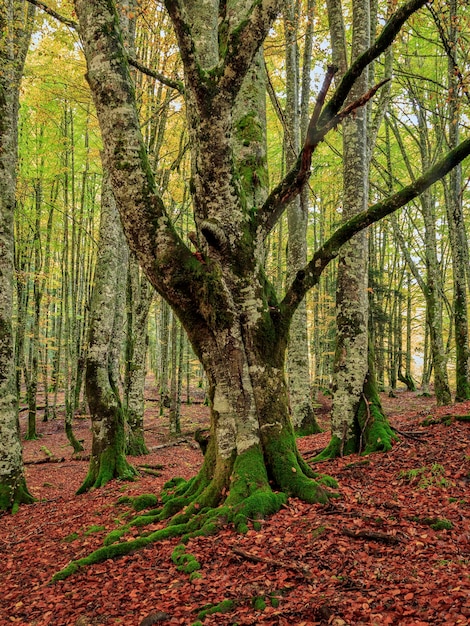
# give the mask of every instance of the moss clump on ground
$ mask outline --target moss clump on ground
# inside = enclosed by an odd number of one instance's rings
[[[412,520],[420,524],[429,526],[431,528],[436,531],[445,530],[449,530],[453,529],[453,523],[445,518],[441,518],[433,517],[435,518],[425,517],[422,518],[418,517],[414,517]]]
[[[262,596],[257,596],[252,599],[252,605],[255,610],[260,612],[264,611],[267,605],[266,606],[266,601],[264,597]]]
[[[195,572],[201,568],[201,565],[193,555],[186,552],[184,544],[178,544],[173,551],[171,556],[173,563],[177,564],[177,569],[188,574]]]
[[[209,615],[212,615],[216,613],[225,613],[229,612],[235,608],[235,602],[227,599],[215,605],[206,605],[198,614],[198,619],[202,621]]]
[[[447,426],[450,426],[453,420],[452,416],[450,415],[444,415],[446,416],[438,417],[429,416],[422,420],[420,424],[420,425],[425,427],[427,426],[439,424],[443,424]]]
[[[429,487],[446,487],[450,484],[448,479],[445,476],[445,468],[441,465],[436,463],[429,467],[425,466],[408,470],[403,470],[398,473],[398,478],[406,481],[412,483],[418,480],[418,487],[425,489]]]
[[[135,511],[140,511],[154,507],[158,504],[158,498],[153,494],[144,494],[132,499],[132,506]]]
[[[105,530],[105,526],[93,525],[91,527],[84,531],[84,535],[87,536],[100,532],[104,530]]]

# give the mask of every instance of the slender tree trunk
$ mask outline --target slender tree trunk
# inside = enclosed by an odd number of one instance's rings
[[[113,360],[110,352],[116,316],[117,287],[122,270],[122,266],[119,261],[122,248],[122,233],[113,195],[109,182],[105,176],[103,183],[101,212],[99,253],[95,273],[95,283],[91,305],[88,350],[86,368],[86,395],[91,415],[93,439],[89,470],[84,482],[79,489],[79,493],[84,492],[93,487],[101,487],[113,478],[130,479],[136,472],[125,458],[125,419],[124,412],[116,385]]]
[[[154,292],[146,277],[140,274],[139,267],[132,253],[129,258],[129,262],[127,296],[128,300],[127,305],[128,318],[127,325],[126,353],[125,397],[126,417],[129,429],[127,434],[126,453],[133,455],[148,454],[144,439],[144,425],[143,421],[145,404],[144,393],[146,371],[147,337],[148,315]]]
[[[390,448],[393,434],[382,411],[376,386],[372,341],[369,341],[368,264],[369,250],[366,233],[361,232],[343,246],[338,263],[336,302],[337,341],[336,346],[333,391],[333,401],[330,444],[317,458],[324,458],[360,451],[386,450]],[[365,210],[369,200],[369,162],[375,139],[368,123],[367,108],[361,108],[353,118],[347,118],[343,123],[343,215],[346,220]],[[371,9],[369,0],[353,0],[352,61],[361,55],[369,46],[371,34]],[[334,63],[345,73],[347,65],[347,56],[341,0],[328,0],[328,11]],[[370,86],[368,71],[365,70],[349,95],[353,99],[367,92]]]
[[[466,234],[463,211],[462,192],[462,169],[459,165],[449,175],[449,179],[444,184],[447,214],[451,247],[453,278],[453,304],[456,356],[456,401],[462,401],[470,399],[470,358],[468,300],[466,277],[466,267],[468,273],[469,263],[468,249],[465,244]],[[449,97],[449,107],[448,119],[449,147],[454,147],[458,144],[460,132],[460,104],[457,97],[460,89],[456,68],[450,58],[448,63]],[[457,42],[458,36],[458,5],[457,0],[449,0],[449,41],[455,56],[458,50]]]
[[[311,53],[313,21],[313,7],[310,1],[309,22],[303,64],[304,69],[302,85],[299,78],[298,20],[298,6],[290,0],[286,0],[284,8],[284,27],[286,43],[286,104],[285,117],[287,134],[284,140],[287,170],[291,168],[300,149],[301,133],[304,140],[308,123],[308,117],[300,118],[299,111],[303,104],[303,111],[309,101]],[[305,434],[315,433],[320,431],[314,415],[311,398],[309,359],[309,350],[306,301],[304,300],[297,309],[291,324],[288,349],[288,370],[289,392],[293,424],[296,431]],[[288,243],[287,280],[291,281],[299,269],[305,266],[307,258],[308,188],[288,206]]]
[[[174,436],[181,433],[180,416],[178,397],[178,386],[179,373],[178,366],[179,362],[178,353],[178,325],[176,317],[172,315],[171,331],[170,335],[171,339],[171,361],[170,384],[170,395],[169,422],[170,434]]]
[[[405,384],[406,384],[408,391],[416,391],[416,384],[413,378],[411,370],[412,332],[412,304],[411,281],[411,276],[409,272],[407,272],[407,278],[406,282],[407,286],[406,297],[406,336],[405,359],[405,372],[403,375],[401,360],[400,363],[400,367],[398,373],[399,380]]]
[[[0,511],[10,510],[15,512],[21,503],[31,503],[33,499],[27,488],[24,475],[18,415],[18,397],[16,392],[12,321],[13,313],[14,266],[14,250],[13,230],[15,199],[18,136],[17,132],[20,83],[32,28],[33,10],[20,0],[0,0],[0,55],[2,66],[0,73]]]

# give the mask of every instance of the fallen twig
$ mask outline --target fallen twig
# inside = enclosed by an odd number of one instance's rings
[[[281,568],[294,570],[306,578],[310,580],[313,578],[312,574],[307,566],[289,562],[288,563],[280,561],[267,557],[263,557],[259,555],[247,552],[237,547],[232,547],[232,551],[236,554],[250,560]]]
[[[29,460],[25,460],[24,463],[26,465],[36,465],[48,463],[57,463],[64,462],[66,458],[62,457],[58,457],[48,456],[48,457],[40,459]]]
[[[385,533],[375,531],[363,530],[354,531],[346,528],[342,528],[341,531],[344,534],[352,538],[357,539],[363,539],[382,542],[383,543],[393,544],[397,544],[402,542],[402,540],[396,536]]]
[[[425,438],[427,435],[427,433],[420,431],[402,431],[391,425],[391,429],[398,434],[404,437],[420,441],[421,438]]]

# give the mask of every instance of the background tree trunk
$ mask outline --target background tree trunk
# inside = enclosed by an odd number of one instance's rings
[[[34,500],[28,491],[24,475],[18,416],[18,400],[16,389],[12,323],[14,278],[13,227],[15,200],[18,136],[17,131],[20,84],[27,51],[30,40],[34,10],[22,0],[0,0],[0,56],[1,60],[0,83],[0,510],[16,510],[21,503],[29,503]]]
[[[120,261],[123,245],[123,238],[121,226],[109,180],[105,176],[103,180],[99,248],[97,263],[95,273],[95,281],[91,305],[88,350],[86,365],[86,395],[91,415],[93,439],[88,473],[78,492],[82,493],[93,487],[101,487],[113,478],[129,479],[137,472],[128,463],[125,456],[125,416],[117,386],[115,365],[112,352],[112,344],[116,329],[116,318],[119,314],[120,296],[118,292],[122,269]]]

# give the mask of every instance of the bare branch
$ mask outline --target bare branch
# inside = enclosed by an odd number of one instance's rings
[[[295,165],[280,184],[275,188],[258,214],[259,224],[267,235],[274,226],[287,205],[298,195],[310,177],[312,156],[314,151],[330,130],[336,128],[340,122],[359,108],[363,106],[373,97],[380,87],[387,83],[391,79],[385,79],[371,89],[358,99],[350,104],[323,126],[318,128],[315,123],[318,119],[329,87],[337,67],[331,66],[328,71],[318,97],[315,109],[312,115],[304,145]]]
[[[185,91],[183,82],[178,80],[174,80],[167,77],[160,73],[145,66],[141,62],[134,58],[128,56],[128,61],[130,65],[134,67],[144,74],[155,79],[159,82],[163,84],[168,87],[176,90],[183,95]]]
[[[254,0],[246,19],[228,35],[227,48],[220,78],[219,88],[227,93],[230,97],[235,98],[246,74],[255,56],[267,35],[281,8],[282,0]]]
[[[357,109],[368,103],[379,89],[390,81],[390,78],[386,78],[373,87],[365,94],[347,106],[330,120],[325,126],[324,128],[330,130],[336,128],[343,120]]]
[[[164,75],[149,68],[136,59],[128,56],[128,63],[141,72],[157,80],[163,84],[178,91],[182,94],[184,93],[184,86],[182,82],[165,77]],[[63,24],[75,30],[78,30],[78,22],[64,16],[56,11],[40,0],[28,0],[29,3],[39,8],[52,17]]]
[[[310,171],[311,157],[316,147],[323,139],[328,131],[337,124],[329,125],[339,114],[340,109],[350,92],[354,84],[366,67],[389,47],[407,19],[424,5],[427,0],[410,0],[393,14],[385,25],[381,33],[372,46],[359,57],[345,74],[335,92],[318,117],[318,121],[310,131],[310,138],[303,148],[295,164],[282,181],[274,188],[257,214],[257,228],[262,230],[263,235],[267,236],[279,219],[288,203],[298,194],[309,179]],[[382,85],[378,84],[377,89]]]
[[[53,17],[65,25],[75,30],[78,30],[78,23],[75,21],[60,14],[40,0],[27,0],[32,4],[43,10],[44,12]]]
[[[451,44],[438,15],[432,6],[429,3],[428,8],[432,16],[438,30],[442,44],[449,59],[452,65],[460,87],[465,95],[468,101],[470,101],[470,95],[463,76],[461,72]]]
[[[410,0],[396,11],[388,20],[379,36],[371,46],[363,54],[359,56],[344,75],[334,94],[324,109],[319,121],[320,126],[324,125],[337,114],[345,101],[356,81],[368,65],[377,58],[389,47],[408,18],[426,4],[429,0]]]
[[[285,320],[289,321],[308,290],[317,284],[321,275],[330,262],[338,256],[341,246],[348,241],[356,234],[381,219],[391,214],[411,201],[437,181],[444,177],[448,172],[470,155],[470,138],[459,144],[456,148],[449,152],[446,156],[409,185],[380,202],[375,204],[368,209],[354,216],[335,231],[331,236],[314,254],[307,266],[298,272],[286,294],[280,308]]]

